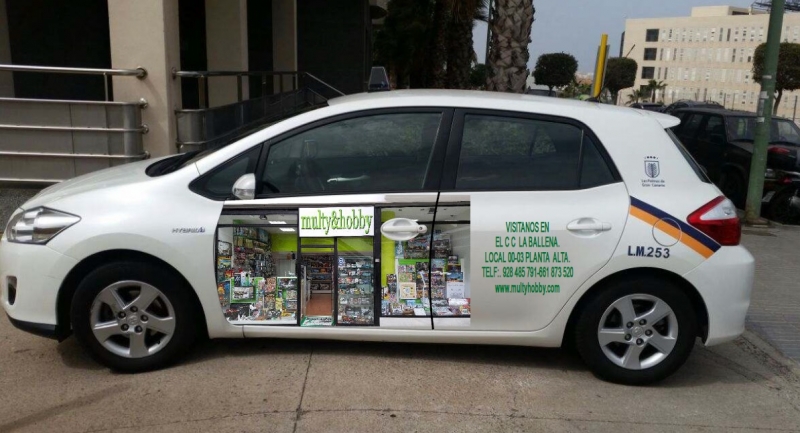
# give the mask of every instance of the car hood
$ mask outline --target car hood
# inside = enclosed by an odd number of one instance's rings
[[[146,167],[163,158],[151,159],[135,162],[97,171],[55,184],[41,191],[21,207],[26,210],[46,205],[68,196],[76,195],[89,191],[95,191],[154,179],[145,174]]]

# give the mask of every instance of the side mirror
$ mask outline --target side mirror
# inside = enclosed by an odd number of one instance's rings
[[[237,198],[241,200],[251,200],[255,198],[256,180],[255,175],[251,173],[243,175],[234,183],[232,190],[233,195]]]

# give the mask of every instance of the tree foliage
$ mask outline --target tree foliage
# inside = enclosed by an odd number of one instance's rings
[[[478,63],[473,66],[470,72],[469,80],[471,89],[484,89],[486,84],[488,69],[486,65]]]
[[[775,90],[777,94],[772,112],[776,113],[785,90],[791,91],[800,89],[800,44],[784,42],[780,44]],[[754,55],[752,72],[754,81],[761,83],[764,72],[766,48],[766,43],[762,43],[756,49]]]
[[[471,68],[476,58],[473,47],[472,31],[475,19],[486,20],[486,0],[390,0],[387,6],[388,14],[382,27],[375,31],[374,46],[374,63],[385,67],[396,88],[468,88]]]
[[[554,87],[563,87],[568,85],[574,81],[578,66],[577,60],[572,55],[565,53],[551,53],[541,55],[537,60],[533,73],[536,84],[547,86],[551,92]]]
[[[638,65],[636,61],[632,59],[623,57],[608,58],[605,75],[604,88],[608,89],[615,104],[617,100],[619,91],[623,89],[634,87]]]

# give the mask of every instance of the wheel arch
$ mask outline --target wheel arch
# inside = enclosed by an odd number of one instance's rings
[[[60,341],[65,340],[71,333],[71,322],[70,311],[71,301],[80,283],[88,274],[101,265],[112,262],[129,261],[142,262],[163,267],[181,278],[187,287],[192,287],[184,275],[173,266],[161,259],[152,255],[134,250],[116,249],[96,253],[85,258],[71,269],[59,288],[56,301],[56,338]],[[193,301],[195,310],[203,324],[202,328],[207,335],[207,328],[205,318],[205,313],[195,290],[190,290],[190,294]]]
[[[642,277],[665,279],[673,283],[683,291],[689,298],[696,315],[699,335],[705,342],[708,335],[708,312],[704,301],[698,290],[688,281],[678,274],[660,268],[634,268],[620,271],[607,276],[596,283],[582,295],[570,313],[565,330],[563,342],[567,345],[572,345],[574,336],[574,329],[580,313],[587,304],[591,302],[594,297],[615,282],[631,278]]]

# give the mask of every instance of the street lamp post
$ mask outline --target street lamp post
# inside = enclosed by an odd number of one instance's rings
[[[760,215],[767,156],[767,150],[770,134],[780,43],[780,39],[784,12],[785,0],[772,0],[764,61],[764,74],[762,78],[757,110],[753,155],[751,162],[745,213],[745,221],[749,224],[763,224],[764,222]]]

